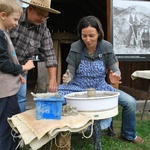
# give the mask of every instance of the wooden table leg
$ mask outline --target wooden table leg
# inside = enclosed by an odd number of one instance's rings
[[[142,113],[141,115],[141,119],[140,120],[142,121],[144,113],[145,113],[145,109],[147,104],[147,100],[145,100],[145,101]]]
[[[143,109],[141,116],[141,119],[140,120],[142,121],[144,113],[145,113],[145,111],[147,103],[150,93],[150,85],[149,87],[146,100],[145,101]]]
[[[56,137],[42,147],[43,148],[37,149],[40,150],[71,150],[71,133],[68,131],[63,131],[65,132],[60,132]]]

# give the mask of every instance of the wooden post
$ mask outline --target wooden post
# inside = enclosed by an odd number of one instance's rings
[[[68,131],[64,131],[66,132],[62,132],[57,135],[56,138],[52,139],[51,141],[46,144],[41,148],[38,150],[71,150],[71,133]]]
[[[57,135],[55,140],[54,138],[52,141],[52,150],[71,150],[71,133],[68,131],[64,132],[62,132]]]
[[[38,93],[46,93],[47,91],[47,68],[45,66],[45,62],[38,62],[37,66],[38,68],[38,82],[37,80],[38,88]]]
[[[112,27],[111,20],[112,19],[111,16],[111,0],[107,0],[106,10],[107,12],[107,39],[110,43],[112,41],[112,37],[111,39],[112,36],[112,34],[111,27]]]
[[[112,16],[111,12],[112,14],[111,10],[112,6],[111,5],[112,1],[111,0],[107,0],[107,6],[106,4],[107,14],[107,40],[112,43],[113,42],[112,35],[112,30],[113,32],[112,27]],[[119,88],[119,84],[116,84],[112,86],[115,88]],[[107,76],[107,81],[109,81],[108,77]],[[118,61],[118,65],[119,67],[119,63]]]

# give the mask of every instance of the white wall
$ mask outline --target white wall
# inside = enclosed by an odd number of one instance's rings
[[[24,3],[19,0],[17,0],[22,6],[23,7],[25,8],[28,7],[28,4]],[[25,0],[29,2],[31,0]]]

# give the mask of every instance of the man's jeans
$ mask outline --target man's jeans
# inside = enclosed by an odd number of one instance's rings
[[[114,89],[117,90],[115,91],[120,93],[118,101],[119,105],[121,105],[123,107],[122,114],[122,125],[121,132],[122,136],[126,138],[128,140],[134,140],[136,136],[136,117],[135,119],[136,111],[136,101],[133,97],[126,93],[118,89]]]
[[[27,86],[27,74],[23,76],[26,80],[26,83],[21,85],[21,86],[17,94],[19,107],[20,107],[20,111],[23,112],[26,110],[26,103],[27,99],[26,101]]]

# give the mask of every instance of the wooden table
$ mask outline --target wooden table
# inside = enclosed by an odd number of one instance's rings
[[[73,132],[81,132],[85,130],[89,126],[93,124],[93,121],[90,116],[79,113],[76,115],[62,116],[60,120],[50,119],[51,120],[47,119],[36,120],[36,109],[31,109],[16,115],[14,115],[10,118],[8,118],[8,122],[13,130],[18,134],[20,135],[21,139],[24,143],[26,145],[30,146],[30,147],[32,150],[39,149],[43,146],[50,142],[53,139],[55,139],[58,134],[61,133],[62,136],[60,137],[65,137],[66,131]],[[64,143],[62,143],[56,142],[57,143],[56,146],[58,145],[60,147],[65,147],[70,142],[69,137],[67,142],[66,139]],[[57,140],[53,140],[55,145],[55,141]],[[69,146],[67,146],[68,150],[69,150]]]
[[[133,80],[135,80],[137,78],[141,78],[150,80],[150,70],[138,70],[134,72],[131,74],[132,81]],[[144,116],[146,106],[147,104],[148,98],[150,94],[150,84],[147,92],[147,97],[144,104],[143,110],[141,116],[141,121],[143,118],[143,114]]]

